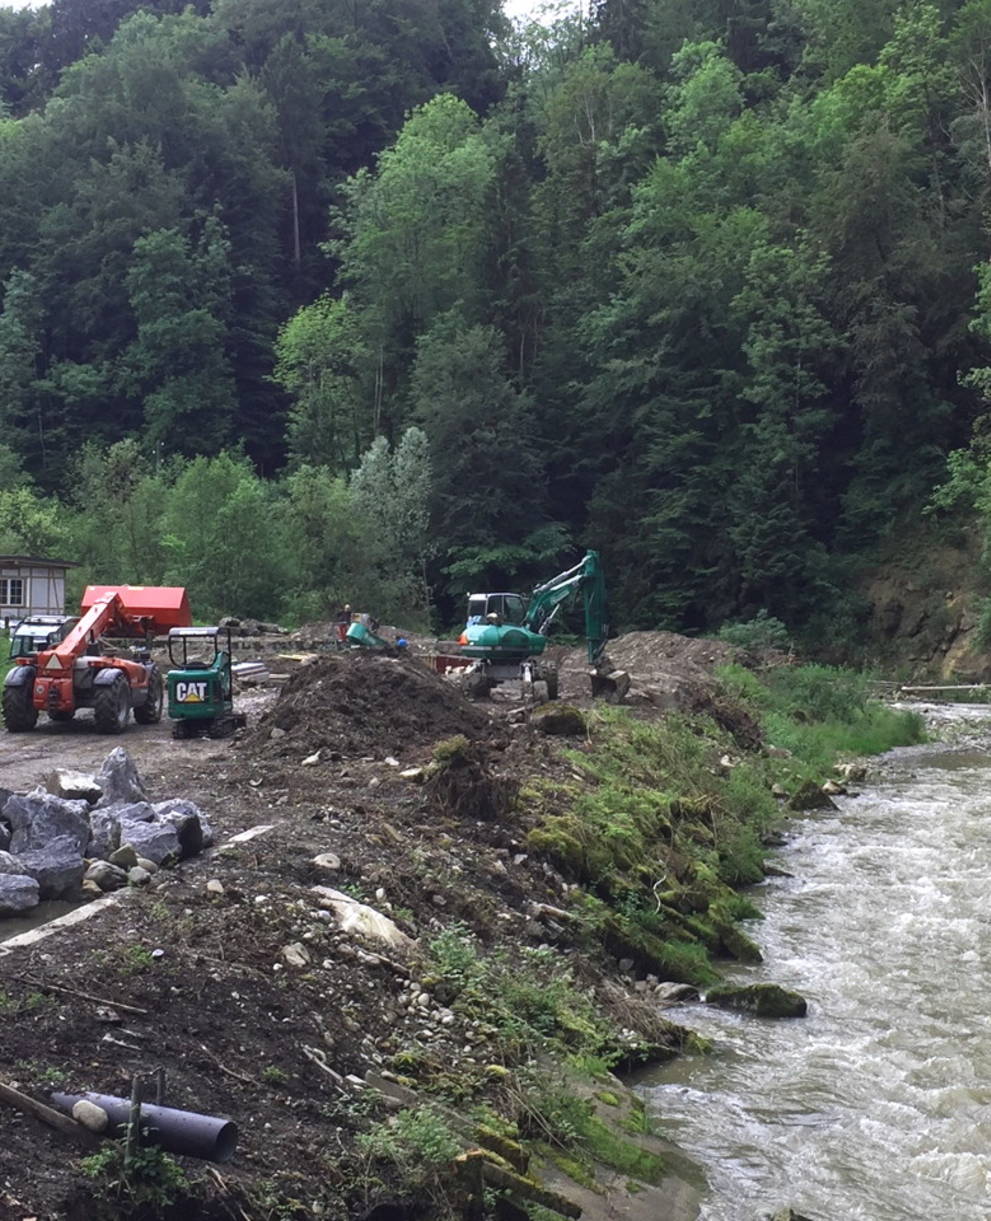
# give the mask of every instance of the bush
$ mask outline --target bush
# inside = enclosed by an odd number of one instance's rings
[[[726,624],[718,631],[718,639],[745,650],[752,651],[773,649],[787,652],[793,647],[786,625],[780,620],[768,614],[766,610],[761,609],[753,619],[745,622]]]

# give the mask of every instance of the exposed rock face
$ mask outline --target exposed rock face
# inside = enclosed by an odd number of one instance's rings
[[[807,1015],[807,1001],[799,994],[772,983],[764,983],[741,987],[722,985],[709,989],[705,1002],[724,1008],[741,1010],[766,1018],[780,1018],[803,1017]]]

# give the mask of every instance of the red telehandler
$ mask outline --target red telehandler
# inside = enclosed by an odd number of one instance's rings
[[[58,723],[70,721],[79,707],[93,707],[97,732],[118,733],[125,729],[133,709],[135,720],[143,724],[157,723],[162,717],[164,687],[162,677],[147,648],[148,636],[167,633],[173,627],[190,627],[192,620],[184,588],[115,586],[87,586],[78,621],[68,620],[56,627],[36,652],[18,653],[4,683],[2,706],[7,732],[22,732],[35,728],[40,711]],[[100,637],[142,638],[146,647],[135,652],[133,658],[109,654]]]

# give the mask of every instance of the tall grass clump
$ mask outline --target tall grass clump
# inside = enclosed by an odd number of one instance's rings
[[[823,775],[840,756],[879,754],[894,747],[921,742],[925,737],[922,719],[917,713],[894,709],[869,697],[869,680],[865,675],[829,666],[813,664],[795,667],[782,666],[761,677],[738,666],[723,667],[718,674],[729,691],[757,709],[769,743],[790,751],[808,776]]]

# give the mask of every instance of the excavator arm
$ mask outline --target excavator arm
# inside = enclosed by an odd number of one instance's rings
[[[585,633],[589,663],[595,667],[603,653],[608,633],[606,618],[605,584],[598,553],[590,550],[580,563],[540,585],[534,590],[528,605],[524,623],[529,629],[542,635],[546,635],[555,616],[563,604],[580,596],[584,605]]]

